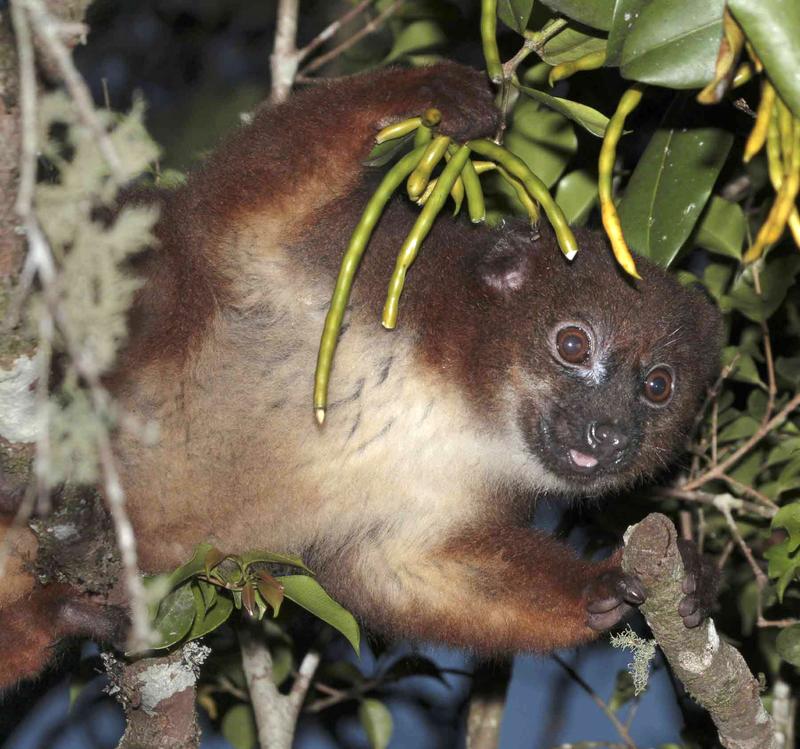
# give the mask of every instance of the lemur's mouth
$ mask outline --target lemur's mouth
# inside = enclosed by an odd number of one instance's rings
[[[590,470],[594,468],[598,465],[598,461],[595,457],[579,451],[573,448],[568,451],[569,458],[576,467],[585,470]]]

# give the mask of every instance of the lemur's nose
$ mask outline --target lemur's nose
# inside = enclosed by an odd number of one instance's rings
[[[598,456],[606,460],[615,458],[629,445],[629,437],[618,425],[608,422],[591,422],[587,429],[587,441]]]

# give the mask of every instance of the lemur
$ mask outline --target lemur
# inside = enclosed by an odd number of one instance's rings
[[[330,594],[374,630],[391,636],[442,642],[484,653],[549,650],[582,644],[620,621],[646,594],[638,580],[620,571],[620,554],[590,562],[527,522],[538,496],[595,497],[635,484],[662,469],[683,445],[704,391],[717,370],[721,338],[719,314],[700,294],[682,287],[669,274],[640,258],[641,281],[631,282],[617,268],[601,233],[577,231],[580,250],[571,264],[560,254],[550,228],[512,219],[493,229],[440,217],[426,240],[403,292],[398,330],[384,332],[378,322],[394,257],[417,212],[404,198],[394,198],[380,220],[357,277],[334,363],[327,420],[317,425],[311,404],[315,360],[322,325],[344,248],[376,181],[364,164],[377,129],[435,106],[442,112],[441,131],[459,141],[494,134],[498,116],[486,75],[449,62],[415,69],[392,69],[314,86],[264,110],[227,139],[185,185],[171,190],[131,190],[127,202],[158,204],[157,243],[134,263],[144,283],[130,316],[129,341],[108,386],[124,410],[160,425],[160,440],[149,445],[122,431],[114,444],[144,573],[167,571],[189,560],[196,545],[207,540],[229,554],[262,548],[301,555]],[[22,530],[14,541],[19,553],[0,587],[0,684],[36,674],[49,658],[51,642],[66,634],[110,635],[102,604],[34,583],[21,557],[35,552],[35,539]],[[693,580],[681,609],[686,625],[697,625],[706,613],[708,586]],[[701,567],[688,556],[691,576]]]

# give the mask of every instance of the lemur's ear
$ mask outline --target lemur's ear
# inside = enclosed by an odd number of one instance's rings
[[[506,238],[501,238],[483,257],[478,260],[475,270],[479,282],[493,292],[504,296],[512,293],[521,288],[525,281],[527,273],[531,248],[530,243],[526,246],[521,242],[510,241]]]

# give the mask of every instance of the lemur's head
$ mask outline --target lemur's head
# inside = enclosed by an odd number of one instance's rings
[[[699,292],[682,287],[671,275],[641,259],[636,260],[643,280],[633,281],[619,269],[600,234],[578,233],[581,250],[571,263],[562,258],[548,229],[532,244],[529,229],[506,228],[499,242],[477,262],[476,271],[486,295],[486,339],[480,347],[490,366],[480,385],[492,409],[510,415],[530,457],[544,469],[545,485],[575,494],[593,494],[628,485],[667,466],[687,438],[700,403],[720,364],[721,315]]]

